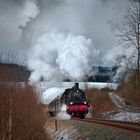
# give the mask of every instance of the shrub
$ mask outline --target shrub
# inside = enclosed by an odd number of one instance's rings
[[[42,108],[42,105],[38,103],[37,97],[35,93],[35,92],[31,86],[24,86],[26,87],[20,86],[14,86],[2,85],[4,86],[0,86],[0,137],[4,140],[30,140],[43,140],[47,138],[44,127],[46,119],[46,117],[45,113]]]

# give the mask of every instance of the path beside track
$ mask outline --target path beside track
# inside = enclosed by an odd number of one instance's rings
[[[116,107],[120,109],[122,111],[135,112],[140,112],[140,107],[136,107],[127,105],[126,104],[124,99],[117,95],[112,92],[108,94],[110,95],[109,96],[112,102],[114,103]]]

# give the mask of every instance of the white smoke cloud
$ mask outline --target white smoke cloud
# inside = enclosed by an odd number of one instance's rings
[[[131,57],[132,55],[133,53],[134,55],[135,48],[131,47],[127,48],[129,47],[120,46],[122,45],[119,45],[112,47],[112,49],[108,50],[104,56],[103,55],[104,65],[105,67],[107,63],[107,66],[113,67],[112,66],[116,65],[117,61],[117,59],[120,55],[121,58],[121,56],[125,56],[125,59],[127,59]]]
[[[108,66],[111,62],[113,64],[116,57],[116,49],[112,49],[115,45],[117,41],[116,32],[116,26],[120,25],[125,14],[128,8],[129,0],[119,0],[115,1],[109,0],[25,0],[24,2],[19,0],[7,0],[7,3],[2,0],[0,0],[0,46],[13,49],[18,49],[22,52],[26,53],[28,57],[28,66],[32,71],[30,79],[32,81],[38,81],[42,77],[47,80],[61,80],[65,77],[75,80],[80,80],[84,79],[88,75],[90,75],[90,72],[93,65],[104,65]],[[122,48],[120,46],[117,51],[121,52]],[[7,11],[3,9],[8,9]],[[56,31],[54,30],[59,29]]]
[[[38,8],[36,3],[35,0],[27,0],[20,2],[22,1],[15,0],[17,1],[11,0],[6,0],[8,1],[2,0],[0,0],[0,52],[4,52],[5,53],[0,53],[1,57],[5,58],[6,60],[4,61],[6,61],[10,60],[9,57],[5,52],[7,52],[8,49],[9,53],[11,49],[12,53],[11,51],[12,55],[15,50],[15,56],[17,52],[19,56],[21,52],[22,53],[23,48],[20,47],[20,43],[19,42],[21,38],[22,32],[21,28],[19,27],[26,26],[27,23],[31,21],[31,19],[35,18],[36,16],[39,12],[39,8]],[[12,63],[16,63],[14,60]],[[12,58],[10,59],[12,60]],[[11,61],[9,62],[10,63]]]
[[[87,39],[83,36],[77,35],[77,36],[70,33],[66,34],[62,32],[58,31],[53,31],[45,34],[44,34],[38,38],[35,44],[30,51],[30,55],[28,63],[28,65],[33,72],[31,75],[30,80],[36,82],[34,81],[38,81],[42,76],[45,80],[50,80],[59,81],[63,80],[63,77],[68,78],[72,80],[83,80],[87,74],[88,77],[91,73],[93,64],[94,65],[96,65],[96,61],[94,61],[98,55],[99,51],[95,50],[92,42],[91,39]],[[94,57],[95,59],[92,58]]]
[[[135,48],[133,47],[117,46],[114,47],[106,53],[107,54],[103,57],[104,61],[104,64],[107,64],[111,67],[116,66],[118,67],[116,73],[113,78],[113,82],[117,82],[120,81],[118,82],[124,81],[124,82],[128,80],[129,76],[132,72],[135,68],[136,70],[136,57],[137,52]],[[103,65],[105,66],[107,65]]]
[[[115,30],[117,25],[121,24],[122,19],[126,12],[128,5],[128,0],[120,1],[114,1],[106,0],[108,1],[98,0],[60,0],[40,0],[38,4],[40,12],[36,18],[28,24],[27,24],[23,30],[23,34],[22,39],[27,43],[25,46],[26,48],[29,44],[31,47],[29,54],[28,63],[29,68],[33,71],[30,78],[31,81],[38,81],[42,77],[46,80],[61,80],[65,77],[74,80],[81,80],[90,75],[91,69],[93,65],[102,65],[105,63],[104,59],[107,52],[113,47],[117,40],[116,37],[116,32]],[[113,55],[112,60],[116,58]],[[52,32],[57,29],[59,31]],[[105,65],[108,65],[107,60]]]
[[[135,48],[128,48],[124,50],[125,52],[126,53],[121,53],[118,55],[118,57],[121,57],[121,54],[122,54],[123,58],[123,59],[119,61],[121,62],[117,62],[117,60],[116,58],[116,63],[118,63],[120,64],[117,64],[118,68],[116,73],[114,77],[113,76],[113,81],[116,82],[120,81],[118,82],[124,81],[122,82],[127,82],[129,77],[134,71],[136,68],[137,70],[137,63],[136,65],[137,59],[137,52]]]

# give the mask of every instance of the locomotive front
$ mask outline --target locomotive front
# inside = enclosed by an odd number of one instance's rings
[[[64,94],[65,96],[65,103],[67,106],[67,110],[66,110],[69,115],[71,115],[71,117],[73,117],[77,116],[81,118],[85,118],[85,116],[89,111],[89,106],[90,106],[87,101],[86,98],[85,93],[79,88],[79,84],[78,83],[74,83],[76,84],[70,89],[67,89]]]

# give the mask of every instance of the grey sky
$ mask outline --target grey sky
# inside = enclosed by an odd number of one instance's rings
[[[91,38],[93,40],[95,47],[101,51],[101,55],[103,54],[113,47],[116,41],[115,30],[115,26],[120,24],[122,21],[122,19],[125,14],[128,7],[128,0],[69,0],[0,0],[0,49],[13,49],[24,52],[28,52],[28,50],[31,46],[31,44],[35,42],[36,38],[43,33],[56,28],[64,32],[70,32],[77,35],[83,35],[87,38]]]

